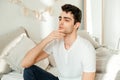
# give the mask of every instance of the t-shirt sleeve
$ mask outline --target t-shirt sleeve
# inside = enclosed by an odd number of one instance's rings
[[[94,48],[90,42],[88,42],[85,49],[85,53],[83,53],[83,61],[82,59],[83,67],[83,72],[95,72],[96,70],[96,53]]]
[[[52,54],[53,53],[54,41],[53,41],[49,43],[48,43],[43,50],[48,54]]]

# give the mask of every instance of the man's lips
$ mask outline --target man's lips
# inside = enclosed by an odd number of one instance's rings
[[[63,29],[63,27],[59,27],[59,29]]]

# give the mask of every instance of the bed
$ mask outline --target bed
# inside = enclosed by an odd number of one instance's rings
[[[7,58],[3,58],[6,60],[6,68],[3,69],[5,70],[1,70],[2,68],[0,70],[0,74],[1,80],[23,80],[23,76],[22,72],[23,70],[20,66],[20,62],[22,58],[28,50],[36,45],[32,39],[28,36],[29,34],[26,33],[25,29],[21,28],[23,29],[20,28],[20,30],[15,31],[11,34],[7,35],[9,41],[5,41],[7,40],[6,38],[3,40],[4,36],[2,39],[3,41],[8,42],[7,43],[0,45],[1,48],[0,49],[3,49],[0,53],[0,66],[3,66],[3,64],[1,64],[1,56],[3,53],[5,57],[6,55],[4,54],[7,54]],[[91,43],[94,47],[96,51],[96,79],[94,80],[120,80],[120,61],[120,52],[117,52],[108,48],[107,47],[107,46],[100,45],[99,43],[94,40],[93,39],[87,32],[83,30],[84,31],[78,31],[78,34],[82,37],[91,42]],[[49,72],[50,72],[57,76],[58,73],[56,67],[54,59],[52,55],[50,55],[50,57],[45,60],[41,62],[36,64],[37,65],[40,67],[41,67]],[[17,36],[15,36],[13,38],[13,34]],[[12,35],[12,37],[8,37],[11,35]],[[25,46],[28,44],[29,44],[29,46]],[[21,47],[23,47],[24,45],[25,49]],[[4,48],[3,47],[3,45],[5,45]],[[10,43],[9,44],[9,45],[6,44]],[[15,33],[17,32],[18,34]],[[22,53],[24,54],[19,54]],[[21,35],[22,33],[22,37]],[[26,35],[24,35],[25,33]],[[9,53],[8,55],[7,53]]]

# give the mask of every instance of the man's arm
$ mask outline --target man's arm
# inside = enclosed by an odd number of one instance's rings
[[[47,53],[43,51],[44,47],[50,42],[55,39],[63,38],[64,36],[63,32],[62,34],[61,31],[57,30],[58,31],[54,31],[50,34],[38,44],[38,45],[33,48],[27,53],[22,61],[21,66],[25,68],[29,67],[39,61],[49,56],[48,55]]]
[[[82,80],[95,80],[95,72],[83,72]]]
[[[45,40],[44,40],[36,46],[29,51],[28,52],[25,56],[22,61],[21,66],[25,68],[29,67],[37,62],[38,62],[38,57],[40,61],[41,60],[48,56],[48,54],[43,51],[43,49],[46,45],[48,42],[46,38]],[[40,55],[40,56],[39,57],[39,55]]]

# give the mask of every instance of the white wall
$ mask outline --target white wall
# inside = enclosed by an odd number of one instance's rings
[[[10,3],[9,1],[11,0],[0,0],[0,35],[2,35],[9,32],[10,31],[11,31],[15,29],[16,29],[21,26],[25,27],[30,35],[30,37],[36,41],[37,42],[39,42],[41,38],[45,37],[50,31],[58,26],[57,23],[58,16],[60,11],[60,6],[66,3],[70,3],[75,5],[79,7],[79,8],[83,10],[83,0],[56,0],[57,2],[52,6],[53,10],[53,14],[51,15],[47,14],[48,17],[46,17],[46,15],[43,16],[48,19],[46,19],[46,23],[45,21],[40,21],[33,16],[33,14],[26,16],[24,16],[23,12],[23,8],[20,6],[16,4]],[[39,1],[44,1],[42,0],[21,0],[25,5],[26,6],[31,9],[36,10],[42,11],[43,10],[46,8],[46,5]],[[81,26],[83,27],[83,22]],[[50,1],[55,1],[53,0],[52,0]],[[43,35],[42,36],[42,37],[39,36]]]
[[[102,0],[104,1],[103,4],[104,2],[103,7],[103,21],[104,19],[103,23],[104,21],[103,25],[104,29],[103,28],[104,32],[104,44],[108,45],[109,47],[115,49],[117,45],[118,38],[120,37],[120,0]]]
[[[87,7],[86,5],[87,10],[86,8],[87,12],[87,31],[92,35],[98,38],[99,39],[99,43],[102,43],[102,0],[86,0],[86,3]]]
[[[87,6],[87,31],[94,36],[98,37],[100,39],[100,43],[102,43],[113,49],[116,49],[117,48],[118,40],[120,37],[120,0],[86,0],[87,4],[86,2]]]

